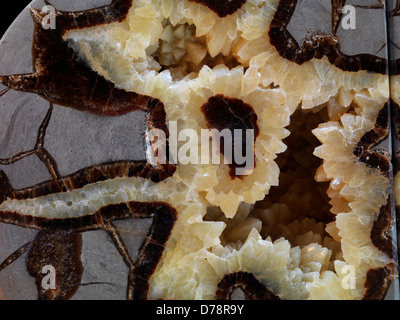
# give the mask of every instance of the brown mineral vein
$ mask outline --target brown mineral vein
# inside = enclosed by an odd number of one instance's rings
[[[270,42],[276,49],[282,58],[289,60],[300,65],[313,59],[321,59],[326,56],[330,63],[343,71],[356,72],[362,70],[383,74],[387,73],[387,60],[376,56],[368,54],[346,55],[340,49],[340,43],[335,34],[341,18],[342,8],[346,2],[342,0],[332,0],[333,15],[332,18],[332,35],[323,35],[317,34],[305,39],[301,45],[297,43],[294,38],[287,29],[297,5],[297,0],[281,0],[274,17],[270,25],[269,32]]]
[[[142,177],[158,182],[170,177],[177,168],[172,165],[151,165],[145,161],[121,161],[97,165],[82,169],[72,175],[60,177],[56,163],[50,154],[44,147],[45,132],[51,117],[53,103],[106,116],[116,116],[140,109],[148,112],[148,127],[162,129],[168,135],[164,106],[159,100],[120,89],[90,69],[82,62],[78,60],[73,51],[61,37],[70,30],[123,21],[132,5],[132,0],[113,0],[110,5],[81,12],[65,12],[57,11],[57,30],[46,30],[41,27],[42,13],[31,8],[31,14],[34,20],[33,63],[33,73],[18,75],[0,76],[0,82],[8,87],[0,92],[0,97],[11,89],[36,93],[50,101],[51,105],[39,130],[34,150],[22,152],[8,159],[0,159],[0,164],[9,165],[35,153],[48,169],[54,179],[23,190],[14,190],[4,172],[0,170],[0,204],[9,198],[22,200],[80,188],[88,184],[121,177]],[[25,245],[8,257],[0,266],[0,270],[12,263],[25,252],[29,250],[26,264],[29,272],[36,280],[39,299],[67,299],[74,295],[80,285],[83,268],[80,258],[82,245],[81,232],[89,230],[105,230],[111,237],[129,269],[127,299],[146,299],[149,288],[149,279],[154,272],[161,258],[177,217],[177,211],[168,204],[156,202],[140,203],[134,201],[105,206],[89,215],[65,219],[37,217],[8,211],[0,212],[0,222],[41,230],[34,241]],[[132,260],[112,221],[130,219],[153,218],[153,223],[146,238],[141,247],[136,261]],[[47,290],[42,286],[44,265],[54,266],[57,276],[55,289]]]
[[[0,75],[0,82],[10,89],[35,93],[52,102],[60,105],[105,116],[119,116],[137,110],[147,111],[160,102],[157,99],[116,88],[115,85],[89,68],[84,62],[79,59],[73,50],[63,38],[64,34],[70,30],[117,22],[124,20],[132,4],[132,0],[114,0],[111,5],[85,11],[75,12],[67,12],[57,11],[57,29],[44,29],[41,23],[45,15],[38,10],[30,8],[34,23],[34,31],[32,49],[33,73],[14,75]]]
[[[125,263],[128,267],[130,269],[134,268],[135,263],[134,262],[130,256],[128,250],[114,225],[113,225],[111,221],[106,221],[104,227],[114,243],[115,246],[119,252]]]
[[[1,91],[0,92],[0,97],[7,93],[10,89],[11,88],[6,88]]]
[[[166,165],[162,168],[156,168],[144,161],[116,161],[118,162],[107,163],[91,166],[80,170],[68,176],[63,177],[55,181],[46,181],[35,186],[19,190],[14,190],[10,184],[4,172],[0,171],[0,177],[2,178],[0,182],[0,204],[8,198],[12,199],[21,200],[35,198],[61,192],[79,189],[89,184],[116,178],[124,178],[139,177],[152,180],[154,182],[159,182],[171,176],[175,171],[177,167],[170,165]]]
[[[110,163],[105,163],[85,168],[65,177],[61,177],[57,167],[57,163],[49,152],[44,147],[44,140],[47,128],[50,121],[53,109],[53,105],[50,101],[50,107],[38,131],[36,143],[34,149],[20,153],[10,158],[4,159],[0,159],[0,164],[5,165],[9,165],[34,154],[44,163],[49,172],[52,177],[52,181],[46,181],[35,186],[20,190],[14,190],[11,186],[4,172],[0,172],[4,178],[0,185],[0,203],[4,201],[7,197],[20,200],[29,198],[33,198],[54,193],[69,191],[81,188],[85,185],[119,177],[140,177],[150,179],[154,182],[159,182],[173,175],[176,169],[175,165],[167,164],[156,164],[152,165],[144,161],[131,161],[127,160]],[[155,128],[163,130],[168,140],[169,132],[166,122],[166,115],[163,103],[155,99],[150,98],[147,111],[148,115],[147,124],[149,128]]]
[[[25,244],[14,252],[8,257],[0,264],[0,271],[4,270],[4,269],[10,265],[15,261],[22,255],[32,248],[33,244],[33,241]]]
[[[379,214],[377,218],[373,224],[370,235],[371,240],[375,247],[381,251],[387,254],[391,257],[393,257],[393,239],[391,234],[392,230],[391,202],[389,197],[386,205],[381,207]]]
[[[381,300],[386,294],[388,290],[391,283],[390,278],[391,272],[389,266],[385,266],[377,269],[372,269],[367,272],[367,278],[365,282],[365,292],[362,300]]]
[[[103,230],[108,233],[129,270],[127,293],[127,299],[140,300],[147,299],[149,288],[149,280],[155,271],[165,249],[166,245],[177,219],[177,211],[167,203],[159,202],[132,202],[106,206],[89,216],[63,219],[48,219],[41,217],[24,216],[17,213],[3,212],[0,217],[0,221],[26,227],[41,229],[34,241],[23,246],[7,258],[0,266],[0,271],[9,265],[28,250],[30,250],[27,262],[28,269],[32,276],[36,277],[37,283],[41,283],[44,275],[40,272],[45,264],[56,267],[58,278],[56,290],[44,291],[38,284],[39,299],[68,299],[75,293],[80,283],[82,271],[80,259],[81,237],[80,232],[91,230]],[[112,222],[116,220],[137,219],[145,218],[153,218],[153,222],[145,239],[140,247],[136,261],[131,258],[123,241]]]
[[[155,208],[153,222],[146,239],[140,248],[135,266],[129,271],[128,282],[127,298],[131,300],[143,300],[147,299],[150,286],[149,284],[149,280],[156,270],[157,266],[160,261],[173,228],[177,219],[177,211],[172,207],[168,205],[163,205]]]
[[[223,279],[218,283],[218,289],[216,295],[218,300],[231,300],[233,294],[235,290],[240,289],[242,290],[245,296],[246,300],[281,300],[281,298],[268,289],[258,281],[252,273],[244,272],[239,272],[225,275]]]
[[[8,165],[12,164],[29,156],[36,154],[38,157],[45,165],[53,179],[53,183],[57,184],[57,182],[61,177],[58,171],[56,162],[49,152],[44,148],[44,139],[46,132],[47,127],[51,118],[53,107],[52,103],[50,103],[50,107],[39,129],[37,136],[36,143],[33,149],[28,151],[22,152],[10,158],[6,159],[0,159],[0,165]]]
[[[0,204],[8,198],[21,200],[23,199],[34,198],[55,193],[69,191],[81,188],[88,184],[94,183],[110,179],[128,177],[140,177],[150,179],[154,182],[159,182],[173,175],[176,169],[174,165],[168,164],[156,165],[152,165],[144,161],[131,161],[127,160],[101,164],[92,166],[85,168],[63,178],[58,171],[56,162],[49,152],[44,147],[44,141],[47,127],[51,118],[53,106],[50,102],[50,107],[38,131],[37,137],[34,149],[20,153],[10,158],[0,160],[0,165],[10,165],[29,156],[36,154],[39,158],[46,166],[53,179],[50,181],[46,181],[34,186],[20,190],[14,190],[10,184],[6,174],[0,170]],[[163,104],[159,102],[153,105],[149,111],[148,126],[152,128],[158,128],[165,131],[168,138],[168,129],[165,121],[166,116]]]
[[[380,111],[376,120],[374,128],[365,134],[363,136],[358,143],[353,153],[358,157],[368,150],[370,150],[386,139],[388,138],[389,130],[389,109],[391,102],[388,101],[385,105]]]
[[[391,163],[391,156],[389,152],[383,149],[371,150],[383,141],[388,138],[390,125],[389,120],[389,109],[392,103],[391,101],[388,101],[380,111],[376,120],[375,127],[364,135],[360,140],[354,150],[354,155],[358,158],[356,159],[369,167],[378,170],[389,179],[393,167]],[[393,256],[393,243],[391,233],[392,222],[391,211],[391,199],[392,195],[389,195],[386,204],[381,207],[370,233],[371,240],[374,246],[391,257]]]
[[[245,4],[247,0],[227,0],[229,1],[223,0],[188,0],[190,1],[198,3],[208,7],[209,9],[213,11],[221,18],[223,18],[229,15],[233,14],[238,10]]]
[[[332,10],[332,34],[336,35],[341,20],[343,15],[342,10],[346,2],[346,0],[331,0]]]
[[[385,7],[385,0],[379,0],[379,3],[378,3],[374,5],[354,5],[352,6],[362,8],[365,9],[384,9]]]
[[[4,159],[0,159],[0,165],[9,165],[14,163],[27,157],[32,155],[36,153],[36,150],[32,150],[28,151],[19,153],[16,155],[10,158]]]
[[[57,10],[56,12],[57,16],[57,20],[63,34],[71,30],[92,27],[99,25],[109,24],[119,22],[125,20],[130,8],[131,8],[133,0],[112,0],[111,4],[87,10],[77,11],[72,12]],[[52,4],[46,0],[46,4]]]

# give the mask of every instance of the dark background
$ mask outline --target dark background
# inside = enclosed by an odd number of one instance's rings
[[[7,3],[0,12],[0,38],[1,38],[8,28],[21,12],[31,1],[29,0],[8,0]]]

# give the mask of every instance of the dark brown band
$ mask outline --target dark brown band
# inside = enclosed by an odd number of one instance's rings
[[[351,56],[343,53],[340,49],[340,44],[335,35],[314,35],[304,40],[303,44],[299,45],[287,28],[295,10],[297,4],[297,0],[280,0],[277,10],[270,26],[269,32],[270,42],[276,49],[281,57],[300,65],[313,59],[321,59],[326,56],[331,64],[344,71],[356,72],[364,70],[381,74],[387,74],[387,60],[370,54],[360,54]],[[333,5],[333,13],[340,14],[338,8],[341,5],[336,3],[338,1],[332,1]],[[338,18],[333,18],[333,24],[337,23]]]
[[[246,300],[281,300],[279,296],[276,295],[259,282],[254,276],[253,274],[245,272],[239,272],[226,275],[224,277],[218,284],[218,289],[216,293],[217,300],[231,300],[233,292],[237,289],[241,289],[245,296]]]

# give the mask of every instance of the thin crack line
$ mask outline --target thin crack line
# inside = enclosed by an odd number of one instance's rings
[[[39,128],[37,137],[34,149],[27,151],[21,152],[16,155],[9,158],[4,159],[0,159],[0,165],[9,165],[17,162],[21,160],[34,154],[43,162],[53,179],[57,186],[61,189],[61,188],[57,182],[61,180],[61,176],[58,170],[56,162],[47,149],[44,148],[44,142],[46,131],[50,121],[53,109],[53,105],[51,102],[49,109]]]

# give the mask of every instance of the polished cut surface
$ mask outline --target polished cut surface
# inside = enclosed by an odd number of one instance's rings
[[[0,115],[0,287],[8,299],[242,299],[271,300],[300,299],[383,299],[397,296],[397,262],[396,205],[400,204],[397,148],[400,96],[398,35],[393,31],[389,43],[385,23],[394,30],[400,12],[398,3],[387,9],[382,1],[329,0],[242,0],[236,1],[170,0],[54,1],[50,4],[37,0],[24,10],[0,43]],[[55,271],[55,288],[43,287],[43,267]],[[55,28],[45,24],[55,21]]]

